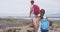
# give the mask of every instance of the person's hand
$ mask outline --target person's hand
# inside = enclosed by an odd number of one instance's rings
[[[31,16],[32,15],[28,16],[31,17]]]

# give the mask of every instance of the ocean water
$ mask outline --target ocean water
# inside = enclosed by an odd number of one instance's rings
[[[50,20],[60,20],[60,18],[47,18]]]
[[[50,20],[60,20],[60,17],[46,17]],[[29,17],[23,17],[23,19],[32,19]]]
[[[0,18],[15,18],[22,19],[20,18],[25,19],[29,19],[30,21],[31,17],[27,16],[0,16]],[[60,20],[60,17],[48,17],[49,20]]]

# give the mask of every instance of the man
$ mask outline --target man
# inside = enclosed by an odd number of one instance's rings
[[[34,0],[31,0],[31,4],[30,11],[30,16],[34,26],[35,32],[37,32],[38,28],[37,25],[37,21],[38,15],[40,11],[38,6],[34,4]]]

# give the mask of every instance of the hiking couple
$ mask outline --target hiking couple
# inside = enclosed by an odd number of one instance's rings
[[[30,16],[34,26],[34,32],[48,32],[49,28],[49,22],[45,16],[44,18],[45,10],[43,9],[40,10],[39,5],[38,7],[35,3],[34,5],[34,0],[31,0],[31,4],[30,11]]]

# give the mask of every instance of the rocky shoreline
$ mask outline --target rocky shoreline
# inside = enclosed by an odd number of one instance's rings
[[[30,27],[31,26],[31,24],[32,23],[31,20],[27,20],[27,19],[0,19],[0,32],[7,32],[7,31],[13,32],[13,31],[16,31],[16,32],[33,32],[34,30],[33,27]],[[49,32],[60,32],[60,26],[58,24],[53,24],[53,26],[50,27],[54,29],[50,29]],[[56,23],[58,23],[57,21]],[[53,28],[54,27],[54,28]]]

